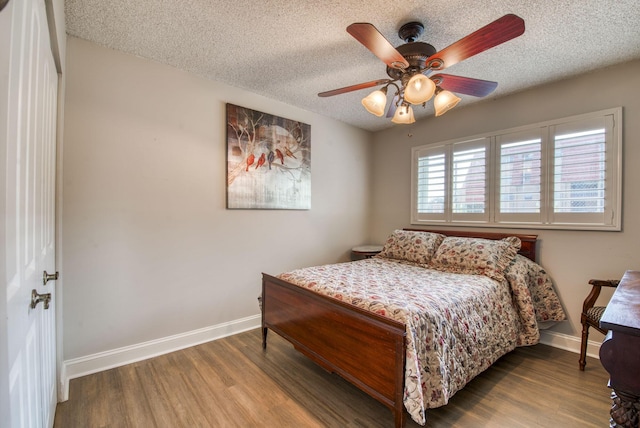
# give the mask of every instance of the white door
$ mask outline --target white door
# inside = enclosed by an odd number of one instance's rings
[[[5,287],[7,335],[1,338],[8,362],[9,403],[1,407],[9,409],[9,423],[11,427],[52,427],[56,403],[55,300],[55,280],[44,284],[43,271],[53,273],[55,269],[55,204],[57,73],[52,55],[44,0],[11,0],[1,12],[2,36],[9,32],[9,42],[5,38],[0,44],[0,72],[4,77],[0,91],[0,102],[7,104],[0,111],[6,115],[0,119],[0,141],[6,140],[3,174],[0,182],[4,188],[5,201],[3,214],[5,235],[4,250],[5,271],[2,283]],[[35,291],[43,300],[32,308],[32,295]]]

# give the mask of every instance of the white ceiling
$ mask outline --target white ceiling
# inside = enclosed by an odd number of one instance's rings
[[[374,131],[394,126],[389,119],[372,116],[363,109],[359,100],[374,89],[367,89],[328,98],[318,98],[317,93],[371,80],[387,78],[384,64],[344,30],[353,22],[371,22],[395,46],[405,43],[396,35],[399,27],[406,22],[418,20],[424,24],[425,32],[420,41],[431,43],[438,51],[507,13],[514,13],[525,20],[526,31],[520,37],[447,68],[446,73],[499,82],[498,89],[487,98],[500,97],[526,88],[619,63],[640,58],[640,0],[486,0],[473,2],[462,0],[367,0],[320,0],[316,1],[268,0],[65,0],[67,34],[115,49],[150,59],[311,111],[338,119],[361,128]],[[416,119],[433,115],[432,103],[428,103],[427,108],[415,107]],[[457,108],[480,99],[465,95]]]

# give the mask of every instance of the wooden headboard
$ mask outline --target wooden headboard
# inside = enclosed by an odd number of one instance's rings
[[[502,233],[488,232],[463,231],[455,230],[440,230],[422,229],[406,228],[402,230],[415,231],[420,231],[438,233],[447,236],[469,237],[478,238],[497,240],[512,236],[518,237],[521,241],[521,248],[519,253],[533,261],[536,262],[536,251],[537,235],[527,234]]]

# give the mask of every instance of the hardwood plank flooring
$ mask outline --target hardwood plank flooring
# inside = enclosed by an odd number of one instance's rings
[[[285,340],[270,331],[266,353],[261,348],[260,329],[251,331],[151,359],[72,380],[70,384],[70,400],[57,406],[54,428],[126,427],[297,427],[393,427],[393,417],[388,409],[336,375],[328,373],[299,353]],[[608,375],[596,359],[588,358],[586,372],[578,371],[578,355],[543,345],[519,348],[502,358],[455,395],[445,407],[428,410],[427,427],[605,427],[609,424],[610,391],[607,387]],[[420,427],[406,414],[406,428]]]

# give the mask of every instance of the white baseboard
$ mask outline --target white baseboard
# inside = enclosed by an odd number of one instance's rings
[[[69,360],[63,360],[60,377],[61,395],[58,401],[67,401],[69,396],[69,381],[75,378],[110,369],[175,351],[257,328],[261,325],[261,314],[241,319],[146,342],[94,354]]]
[[[121,366],[190,347],[260,327],[261,315],[255,315],[250,317],[171,336],[82,357],[63,361],[60,376],[60,401],[68,401],[69,393],[69,381],[75,378]],[[579,354],[580,350],[580,338],[543,329],[541,333],[540,343]],[[587,356],[599,358],[600,342],[588,341]]]
[[[542,330],[541,332],[540,343],[579,354],[581,345],[581,337],[572,336],[547,330]],[[599,351],[601,342],[589,340],[587,346],[587,356],[599,359]]]

